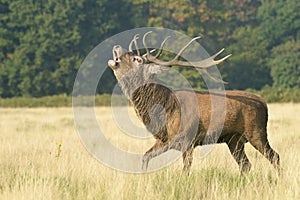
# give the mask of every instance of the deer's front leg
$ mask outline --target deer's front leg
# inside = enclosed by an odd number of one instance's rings
[[[161,150],[163,146],[167,145],[168,144],[164,144],[161,140],[156,140],[156,142],[144,155],[142,161],[142,169],[145,171],[147,171],[149,161],[154,157],[160,154],[159,152],[158,154],[158,150]]]
[[[184,157],[188,155],[188,152],[186,152],[187,150],[192,152],[192,150],[190,150],[192,143],[190,138],[183,134],[180,134],[171,141],[163,143],[161,140],[157,140],[153,147],[151,148],[144,154],[142,162],[142,168],[145,172],[147,170],[148,164],[150,160],[151,159],[169,150],[170,149],[174,149],[180,151],[184,153],[187,153]],[[191,164],[191,160],[189,155],[187,158],[188,161],[186,165],[186,168],[189,169],[189,165]]]
[[[193,150],[194,148],[192,147],[190,148],[184,152],[183,153],[183,162],[184,168],[183,166],[183,171],[188,174],[190,173],[190,170],[193,158]]]

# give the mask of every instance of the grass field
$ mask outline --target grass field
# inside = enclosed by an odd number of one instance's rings
[[[195,151],[191,175],[187,177],[181,173],[182,163],[181,158],[170,166],[159,171],[147,174],[138,175],[120,172],[106,167],[97,161],[85,150],[78,136],[74,125],[72,108],[0,108],[0,199],[118,199],[264,199],[300,199],[300,104],[269,104],[270,118],[268,128],[271,146],[280,154],[283,172],[279,178],[270,163],[247,143],[246,150],[252,165],[252,169],[250,173],[244,176],[239,175],[238,167],[225,145],[217,145],[209,155],[200,160],[198,153],[200,148]],[[114,134],[108,136],[113,144],[132,151],[144,151],[153,144],[154,140],[150,139],[141,146],[139,141],[133,141],[121,136],[122,134],[114,124],[109,108],[98,107],[96,111],[99,120],[104,122],[106,132]]]

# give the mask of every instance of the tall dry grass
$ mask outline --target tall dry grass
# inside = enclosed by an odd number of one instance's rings
[[[272,104],[268,106],[270,111],[269,132],[269,139],[272,146],[281,156],[283,171],[282,175],[278,178],[270,163],[247,143],[246,150],[253,167],[250,173],[244,176],[239,175],[238,167],[225,145],[217,145],[209,155],[203,159],[199,158],[199,147],[195,152],[191,176],[181,175],[182,164],[180,159],[170,166],[159,171],[147,174],[137,175],[119,172],[106,167],[98,162],[86,151],[78,137],[73,121],[72,108],[38,108],[32,109],[20,108],[16,109],[4,108],[0,109],[0,199],[127,199],[274,199],[300,199],[300,115],[300,104]],[[141,145],[141,141],[135,141],[122,133],[114,123],[109,108],[95,108],[100,123],[113,144],[129,151],[143,152],[153,144],[154,140],[150,139]]]

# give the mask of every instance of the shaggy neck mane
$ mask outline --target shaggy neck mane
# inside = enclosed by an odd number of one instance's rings
[[[152,76],[145,78],[144,73],[137,70],[133,72],[123,76],[119,83],[124,94],[129,98],[133,105],[138,116],[143,122],[148,130],[152,133],[164,132],[161,125],[168,116],[166,116],[166,113],[171,114],[179,107],[178,101],[173,91],[165,86],[164,86],[162,82],[156,79]]]

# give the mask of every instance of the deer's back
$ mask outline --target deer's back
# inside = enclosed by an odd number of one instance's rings
[[[231,133],[241,133],[247,131],[252,131],[255,129],[265,129],[267,124],[268,116],[267,106],[264,100],[260,97],[254,94],[248,92],[242,91],[226,91],[226,94],[221,92],[195,92],[196,96],[197,102],[195,102],[193,96],[193,92],[187,91],[179,91],[175,93],[181,99],[181,106],[186,107],[186,110],[190,110],[192,112],[190,116],[185,115],[190,118],[197,117],[200,119],[200,129],[203,128],[200,131],[206,132],[211,125],[210,129],[222,129],[222,134]],[[193,110],[195,110],[196,105],[198,110],[198,115],[193,114]]]

